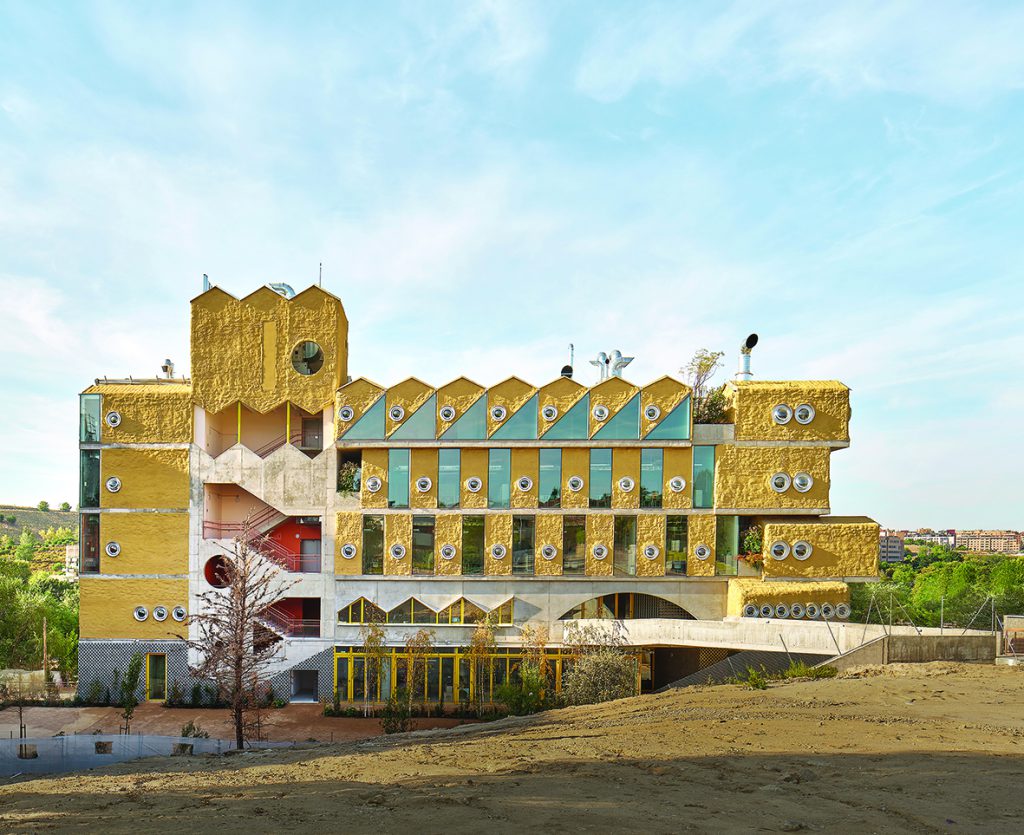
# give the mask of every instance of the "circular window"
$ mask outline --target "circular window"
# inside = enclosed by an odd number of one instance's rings
[[[109,541],[105,547],[105,553],[110,557],[117,557],[121,552],[121,547],[119,543],[115,541]]]
[[[793,410],[787,404],[777,404],[772,411],[772,418],[775,423],[779,425],[783,425],[788,424],[793,417]]]
[[[106,480],[105,485],[107,490],[112,493],[117,493],[121,488],[122,484],[120,479],[115,476],[111,476]]]
[[[649,544],[643,548],[643,556],[649,560],[655,560],[660,554],[660,550],[657,545]]]
[[[593,418],[597,421],[602,421],[606,420],[609,414],[609,411],[607,407],[603,405],[595,405],[592,410]]]
[[[805,611],[806,617],[812,619],[816,619],[820,614],[820,610],[818,605],[814,603],[808,603],[805,607]]]
[[[578,492],[583,489],[584,483],[583,479],[578,476],[571,476],[567,482],[568,489],[573,492]]]
[[[558,415],[558,409],[553,405],[549,404],[544,406],[542,410],[542,415],[545,421],[554,421]]]
[[[450,405],[443,405],[439,411],[439,416],[442,421],[449,422],[453,421],[456,416],[456,411],[454,407]]]
[[[783,603],[781,603],[775,606],[775,616],[778,618],[784,619],[789,617],[790,611],[789,606]]]
[[[608,554],[608,550],[606,546],[602,544],[597,544],[593,546],[592,551],[593,557],[597,560],[604,560]]]
[[[491,546],[491,554],[494,559],[501,560],[506,556],[507,550],[503,544],[497,543]]]
[[[838,603],[835,608],[835,613],[838,618],[843,619],[848,619],[851,614],[851,607],[845,603]]]
[[[813,487],[814,481],[813,477],[809,473],[803,472],[798,472],[793,478],[793,485],[796,490],[801,493],[806,493]]]
[[[679,493],[685,490],[686,486],[686,482],[684,478],[677,476],[669,480],[669,487],[672,492]]]
[[[631,492],[636,484],[631,477],[625,476],[619,479],[618,485],[621,491],[627,493]]]
[[[546,560],[553,560],[557,555],[557,548],[551,544],[545,544],[541,549],[541,556]]]
[[[799,424],[806,425],[813,421],[816,413],[814,408],[809,404],[799,404],[794,412],[795,419]]]
[[[184,606],[175,606],[172,610],[171,615],[174,620],[178,622],[183,622],[187,616],[187,612]]]
[[[661,415],[661,410],[656,404],[650,404],[644,408],[644,415],[647,420],[654,421],[658,419]]]
[[[345,543],[341,549],[341,553],[344,559],[353,559],[357,554],[357,548],[355,544],[351,543]]]
[[[302,341],[292,350],[292,366],[296,372],[304,376],[310,376],[315,374],[322,368],[324,361],[323,351],[317,343],[312,341]]]
[[[429,492],[432,486],[432,482],[430,478],[425,476],[422,476],[416,480],[416,488],[419,493],[425,493]]]
[[[797,619],[803,618],[805,614],[805,610],[803,605],[799,603],[793,603],[790,608],[790,617]]]
[[[711,550],[709,546],[705,544],[697,544],[694,549],[694,554],[698,559],[703,561],[708,559],[711,555]]]
[[[834,605],[830,603],[823,603],[820,608],[821,617],[827,620],[832,618],[836,615],[836,610]]]
[[[529,492],[533,486],[533,482],[531,478],[527,476],[522,476],[517,481],[517,487],[522,492]]]
[[[470,477],[465,480],[465,488],[472,493],[478,493],[482,488],[482,480],[478,477]]]
[[[348,405],[344,405],[339,411],[339,419],[344,422],[350,422],[354,417],[354,408]]]
[[[773,542],[770,548],[770,553],[773,558],[778,561],[786,559],[790,553],[790,545],[782,540]]]
[[[778,493],[783,493],[788,490],[791,484],[790,475],[780,472],[773,475],[770,480],[770,485],[772,490]]]
[[[390,549],[390,554],[393,559],[398,560],[402,560],[406,554],[406,550],[405,546],[399,543],[394,543]]]
[[[382,482],[380,478],[376,476],[371,476],[365,480],[366,489],[371,493],[379,492],[382,487]]]
[[[761,617],[769,618],[773,617],[774,613],[774,607],[770,604],[762,604],[760,608],[760,613]]]
[[[440,555],[446,560],[450,560],[454,558],[457,552],[455,546],[451,544],[444,544],[440,550]]]
[[[504,421],[507,415],[507,409],[503,406],[498,405],[491,408],[490,411],[490,415],[493,421],[498,422]]]
[[[389,418],[394,422],[398,422],[402,421],[405,415],[405,412],[403,407],[399,405],[394,405],[389,408],[388,413]]]
[[[793,544],[792,551],[794,557],[798,560],[806,560],[813,554],[813,548],[809,542],[803,540],[799,540]]]
[[[204,576],[208,584],[215,588],[220,589],[226,588],[229,584],[229,567],[226,558],[222,556],[215,556],[206,561],[204,568]]]
[[[163,606],[158,606],[153,609],[153,617],[156,621],[161,622],[165,621],[168,617],[168,613],[167,609]]]
[[[136,606],[133,611],[133,616],[137,621],[142,622],[147,619],[149,614],[148,609],[144,606]]]
[[[109,411],[105,417],[105,421],[108,426],[112,428],[116,428],[121,424],[122,418],[121,414],[117,411]]]
[[[753,604],[745,604],[743,611],[743,617],[758,617],[759,611],[757,605]]]

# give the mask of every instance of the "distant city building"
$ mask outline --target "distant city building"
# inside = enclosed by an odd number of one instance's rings
[[[1018,553],[1021,547],[1021,533],[1008,530],[976,530],[974,531],[961,531],[958,535],[958,543],[969,551],[985,552]]]
[[[956,547],[956,530],[934,531],[928,528],[927,530],[907,531],[903,531],[899,532],[905,539],[917,541],[932,545],[939,545],[951,548]]]
[[[903,561],[905,556],[905,547],[903,537],[893,532],[883,530],[880,532],[879,545],[879,556],[880,562],[887,563],[895,563]]]
[[[79,576],[79,548],[78,544],[69,544],[64,547],[66,547],[65,560],[65,576],[70,580],[77,580]]]

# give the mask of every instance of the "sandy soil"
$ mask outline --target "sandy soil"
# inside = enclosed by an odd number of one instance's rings
[[[153,760],[78,775],[0,787],[0,832],[39,828],[102,828],[106,832],[180,831],[183,825],[222,832],[347,830],[356,832],[605,831],[680,832],[812,831],[831,832],[1010,832],[1022,830],[1021,802],[1024,779],[1024,674],[1018,669],[936,663],[870,670],[837,679],[776,684],[766,691],[747,691],[736,686],[706,687],[482,725],[286,751],[247,753],[221,759]]]

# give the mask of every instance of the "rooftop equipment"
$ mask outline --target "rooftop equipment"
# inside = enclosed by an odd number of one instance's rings
[[[739,364],[739,368],[735,376],[739,380],[748,380],[752,379],[751,364],[751,352],[758,342],[758,336],[755,332],[748,336],[740,350]]]

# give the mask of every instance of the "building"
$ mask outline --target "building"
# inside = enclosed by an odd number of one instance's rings
[[[902,562],[905,557],[905,551],[904,538],[894,532],[883,530],[879,534],[879,561],[885,563],[893,563]]]
[[[959,545],[971,552],[994,552],[1012,554],[1020,553],[1021,547],[1021,536],[1018,532],[1007,530],[977,530],[973,531],[960,531],[957,536]]]
[[[485,697],[517,669],[523,625],[547,628],[555,687],[561,683],[563,629],[568,620],[598,618],[720,621],[741,617],[848,617],[848,581],[876,578],[878,525],[865,517],[829,517],[830,455],[849,445],[849,390],[839,382],[734,382],[729,389],[729,424],[693,425],[690,387],[668,376],[640,386],[613,374],[588,386],[572,378],[572,369],[539,386],[514,377],[487,388],[463,377],[439,386],[412,378],[385,386],[349,373],[347,317],[339,299],[316,286],[297,294],[280,285],[237,299],[215,286],[191,302],[191,378],[99,380],[81,395],[81,608],[80,681],[110,682],[134,652],[146,653],[146,697],[162,699],[171,682],[185,694],[191,690],[184,634],[199,597],[217,584],[224,550],[251,519],[255,544],[296,581],[286,597],[261,616],[262,627],[282,645],[274,688],[283,698],[362,698],[361,623],[383,620],[391,653],[381,695],[404,683],[403,645],[410,633],[429,625],[437,648],[424,673],[430,701],[461,702],[479,688]],[[655,642],[636,647],[642,688],[668,683],[699,668],[710,656],[695,648],[667,648]],[[485,614],[497,623],[497,649],[486,680],[477,681],[461,649]],[[742,554],[751,527],[761,533],[762,553]]]
[[[950,548],[955,548],[957,544],[957,536],[955,530],[938,531],[928,530],[920,530],[916,531],[908,531],[904,533],[905,539],[913,540],[932,545],[938,545]]]

